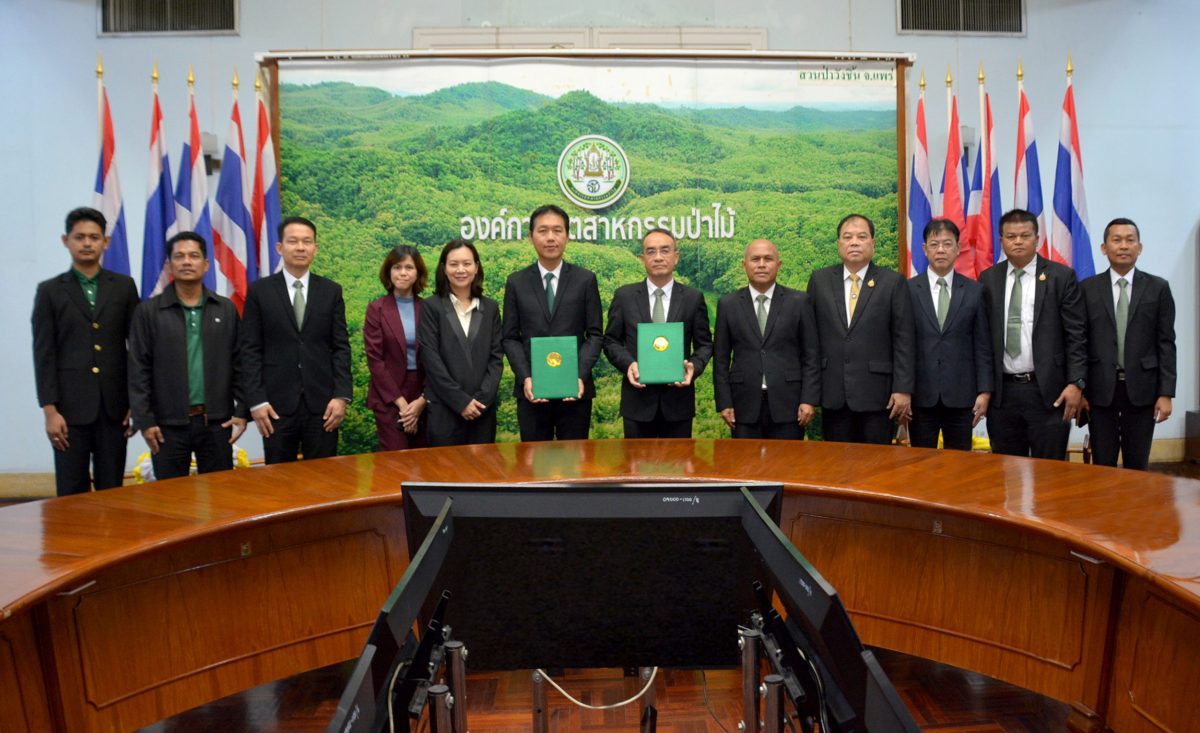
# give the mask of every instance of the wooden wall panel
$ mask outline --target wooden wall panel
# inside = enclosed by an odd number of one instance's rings
[[[60,685],[68,692],[63,716],[70,731],[129,730],[230,693],[358,655],[381,605],[402,573],[406,555],[401,537],[402,512],[396,508],[342,512],[335,517],[299,519],[235,533],[187,548],[186,562],[165,570],[162,555],[120,567],[74,595],[59,596],[49,607],[53,627],[69,631],[53,640]]]
[[[24,733],[28,731],[50,731],[52,727],[41,663],[30,613],[24,613],[5,620],[0,625],[0,733]]]

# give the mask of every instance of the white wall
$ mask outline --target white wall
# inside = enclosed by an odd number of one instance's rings
[[[0,353],[0,411],[12,425],[0,442],[0,472],[53,470],[33,385],[29,319],[35,283],[65,269],[69,261],[59,242],[63,216],[71,207],[90,203],[97,159],[94,63],[102,52],[114,121],[133,267],[139,269],[146,180],[151,62],[160,64],[160,92],[173,168],[185,129],[187,67],[194,64],[200,127],[224,137],[231,103],[230,81],[235,67],[242,78],[241,104],[244,121],[252,116],[254,53],[273,49],[398,48],[409,47],[414,26],[608,26],[703,25],[768,28],[772,49],[915,52],[928,80],[927,108],[932,164],[939,167],[945,152],[945,70],[948,63],[958,81],[963,124],[978,128],[975,77],[983,61],[994,111],[1005,204],[1011,204],[1016,109],[1015,66],[1021,56],[1039,141],[1044,194],[1048,203],[1052,192],[1066,52],[1072,52],[1092,236],[1097,243],[1104,223],[1118,215],[1138,220],[1146,247],[1141,266],[1171,280],[1178,307],[1180,374],[1175,418],[1159,428],[1157,437],[1182,437],[1184,410],[1197,407],[1197,244],[1200,239],[1200,98],[1195,81],[1200,58],[1194,32],[1200,25],[1200,6],[1186,0],[1028,0],[1028,35],[1019,39],[897,34],[894,0],[663,0],[611,0],[600,4],[578,0],[417,0],[408,4],[378,0],[242,0],[240,36],[121,38],[98,38],[95,0],[5,0],[0,5],[0,213],[0,329],[10,346]],[[910,115],[915,107],[916,73],[909,75]],[[255,455],[261,449],[253,430],[243,444]],[[129,461],[144,448],[137,439],[130,445]]]

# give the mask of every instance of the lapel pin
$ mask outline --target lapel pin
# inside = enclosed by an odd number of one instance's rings
[[[875,287],[875,281],[872,279],[867,281],[867,285],[870,289]]]
[[[1041,273],[1038,279],[1043,282],[1047,279],[1045,272]]]
[[[214,320],[214,321],[218,323],[222,321],[221,320],[219,317],[215,317]]]

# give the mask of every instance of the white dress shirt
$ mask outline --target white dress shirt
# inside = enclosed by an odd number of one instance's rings
[[[946,285],[946,291],[948,299],[952,297],[952,293],[954,273],[953,268],[946,276],[938,276],[930,267],[926,270],[929,281],[934,311],[936,314],[939,295],[939,287],[936,281],[940,278],[944,278]]]
[[[865,275],[869,265],[865,266],[855,273],[852,273],[844,264],[843,269],[844,299],[846,307],[847,319],[847,328],[852,320],[851,291],[851,275],[856,273],[859,277],[859,297],[861,300],[862,289],[867,287]]]
[[[544,289],[546,276],[548,273],[552,273],[554,277],[551,282],[551,288],[556,298],[557,296],[557,290],[560,281],[563,261],[562,263],[561,259],[558,265],[554,270],[549,270],[544,267],[539,260],[537,264]]]
[[[1134,277],[1136,268],[1132,268],[1124,275],[1118,275],[1111,267],[1109,271],[1111,283],[1114,308],[1114,314],[1120,294],[1120,288],[1117,282],[1123,278],[1127,281],[1126,291],[1129,302],[1132,303]]]
[[[648,301],[650,308],[650,313],[653,314],[655,298],[655,290],[660,287],[663,291],[662,301],[663,305],[664,320],[666,319],[666,315],[669,311],[670,301],[674,283],[673,279],[669,281],[663,286],[657,286],[647,277],[646,282],[648,293]]]
[[[479,307],[479,300],[476,298],[471,298],[465,306],[453,293],[450,293],[449,298],[453,306],[463,331],[464,335],[469,336],[469,332],[472,312]]]
[[[776,284],[772,283],[770,287],[764,292],[757,291],[752,284],[749,289],[752,305],[757,316],[757,311],[758,303],[757,299],[759,295],[765,295],[766,299],[763,303],[765,313],[769,316],[770,309]],[[767,387],[764,371],[762,389],[766,391]]]
[[[1036,266],[1037,260],[1035,256],[1023,270],[1021,281],[1022,290],[1020,339],[1021,353],[1015,358],[1009,356],[1002,347],[1004,373],[1011,374],[1034,372],[1034,362],[1032,350],[1032,337],[1035,297],[1037,278]],[[1010,261],[1007,265],[1004,298],[1004,309],[1002,313],[1002,333],[1007,334],[1007,320],[1014,279],[1014,267]],[[1006,339],[1001,342],[1006,345]]]
[[[301,278],[296,278],[285,269],[280,269],[283,274],[289,295],[289,299],[294,305],[295,301],[296,289],[294,283],[298,280],[302,283],[306,304],[310,297],[309,283],[310,279],[310,272],[307,270]]]

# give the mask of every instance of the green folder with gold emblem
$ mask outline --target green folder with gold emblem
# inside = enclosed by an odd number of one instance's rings
[[[682,381],[685,375],[683,348],[684,331],[682,322],[650,323],[638,323],[637,346],[637,358],[640,384],[668,384]]]
[[[531,368],[532,386],[534,397],[540,399],[552,399],[573,398],[578,396],[578,341],[576,336],[565,336],[561,337],[531,337]]]

